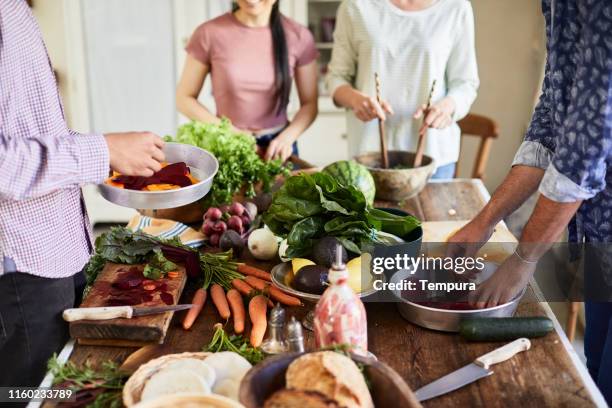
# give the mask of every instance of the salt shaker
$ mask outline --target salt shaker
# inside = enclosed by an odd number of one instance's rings
[[[304,340],[302,328],[302,324],[293,316],[287,326],[287,340],[289,351],[294,352],[304,352]]]
[[[283,330],[285,323],[285,310],[278,302],[275,307],[272,308],[269,315],[268,332],[268,336],[263,342],[261,346],[262,351],[267,354],[279,354],[287,351],[287,344],[284,338]]]

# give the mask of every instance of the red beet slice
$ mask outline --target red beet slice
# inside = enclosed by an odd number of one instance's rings
[[[160,295],[161,300],[167,305],[173,305],[174,303],[173,295],[167,292],[161,292]]]
[[[151,302],[153,299],[153,295],[152,295],[148,293],[144,293],[142,296],[142,302]]]

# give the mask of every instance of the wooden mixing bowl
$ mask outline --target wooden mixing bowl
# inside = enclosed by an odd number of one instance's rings
[[[371,152],[354,157],[357,162],[367,167],[374,179],[376,188],[376,199],[397,202],[413,197],[423,189],[435,170],[435,162],[430,156],[423,156],[422,166],[415,168],[410,168],[414,161],[415,153],[403,151],[388,151],[389,165],[388,169],[381,169],[381,157],[380,152]]]

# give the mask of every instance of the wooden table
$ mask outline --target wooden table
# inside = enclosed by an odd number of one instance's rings
[[[555,331],[542,338],[533,340],[531,350],[520,354],[511,360],[494,367],[495,374],[451,393],[425,402],[424,407],[488,406],[511,407],[572,407],[605,406],[604,400],[574,351],[547,304],[539,301],[539,291],[532,285],[518,307],[517,316],[549,316],[555,323]],[[414,390],[444,375],[469,363],[479,356],[499,347],[500,343],[467,343],[457,335],[432,331],[414,325],[401,318],[394,303],[368,303],[366,307],[368,316],[369,349],[382,361],[394,368]],[[442,182],[432,182],[416,197],[400,204],[402,208],[426,221],[465,220],[474,217],[490,197],[480,180],[454,180]],[[177,351],[198,351],[211,340],[213,324],[219,320],[212,304],[209,300],[204,311],[190,332],[183,331],[176,316],[165,340]],[[135,348],[104,347],[75,345],[71,355],[70,346],[63,353],[78,365],[88,360],[94,363],[111,360],[121,363]],[[313,347],[312,333],[305,331],[307,347]],[[193,291],[187,288],[183,301],[188,302]],[[304,310],[289,310],[301,318]],[[451,208],[456,212],[449,216]],[[379,203],[386,206],[392,203]]]

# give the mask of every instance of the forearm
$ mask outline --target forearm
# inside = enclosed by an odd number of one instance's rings
[[[109,154],[108,147],[103,136],[95,134],[89,135],[77,135],[70,134],[60,137],[52,137],[37,139],[16,139],[0,138],[0,200],[20,200],[36,198],[59,189],[92,183],[100,183],[108,176],[109,168]]]
[[[191,120],[196,120],[201,122],[210,123],[219,123],[220,119],[214,115],[193,96],[181,95],[177,95],[176,101],[178,110],[181,113]]]
[[[313,100],[302,104],[300,108],[291,121],[290,125],[283,131],[292,136],[293,140],[295,141],[310,126],[315,119],[318,113],[318,104],[317,100]]]
[[[540,195],[535,208],[530,218],[523,231],[520,241],[520,253],[522,257],[528,260],[537,260],[556,242],[565,230],[570,221],[580,206],[583,201],[579,201],[568,203],[562,203],[551,200],[544,195]]]
[[[337,106],[346,108],[348,109],[352,109],[356,98],[362,95],[362,93],[351,86],[351,85],[346,84],[337,88],[332,97],[334,102]]]
[[[493,226],[518,209],[532,194],[536,192],[544,173],[544,170],[534,167],[518,165],[513,167],[502,183],[496,190],[491,199],[479,214],[477,215],[476,220],[486,225]]]

